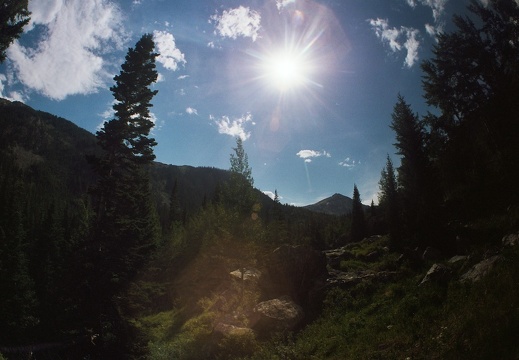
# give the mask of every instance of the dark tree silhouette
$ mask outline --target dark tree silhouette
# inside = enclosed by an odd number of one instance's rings
[[[360,194],[356,185],[354,184],[353,194],[353,198],[351,218],[351,241],[356,242],[361,241],[366,235],[366,224],[364,211],[363,206],[361,202]]]
[[[517,159],[519,155],[519,103],[517,99],[519,95],[519,9],[515,0],[491,0],[487,6],[473,0],[468,8],[472,16],[454,16],[455,32],[438,35],[438,42],[433,51],[434,57],[422,63],[424,96],[427,102],[441,110],[438,115],[429,115],[426,120],[430,130],[430,151],[443,183],[450,206],[455,211],[463,214],[499,211],[519,202],[515,185],[519,170]],[[501,193],[510,193],[506,198]]]
[[[97,201],[96,217],[93,236],[93,261],[96,279],[93,291],[99,300],[92,299],[92,303],[99,303],[98,316],[101,340],[108,351],[120,352],[125,342],[117,328],[121,328],[121,320],[112,302],[115,294],[132,279],[135,273],[147,258],[158,242],[159,234],[158,219],[151,199],[149,175],[149,165],[155,157],[153,147],[157,142],[148,136],[153,124],[150,114],[151,100],[158,91],[149,89],[157,79],[155,64],[154,42],[151,34],[144,34],[134,47],[129,49],[120,74],[114,77],[116,84],[111,88],[116,102],[114,106],[115,117],[104,124],[103,128],[97,132],[98,143],[104,151],[103,155],[92,162],[100,178],[94,191]],[[114,341],[120,342],[117,346]]]
[[[30,13],[28,10],[28,0],[3,0],[0,6],[0,63],[4,61],[6,57],[6,51],[10,44],[21,35],[24,26],[27,25],[30,19]]]

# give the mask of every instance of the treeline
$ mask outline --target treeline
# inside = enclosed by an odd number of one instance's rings
[[[448,236],[454,224],[466,224],[490,216],[506,216],[513,219],[507,226],[516,228],[519,199],[517,184],[519,173],[519,75],[519,8],[514,0],[491,0],[487,6],[473,0],[468,8],[473,16],[454,16],[455,32],[439,34],[431,59],[422,62],[424,100],[436,110],[421,116],[416,113],[400,94],[393,110],[391,127],[396,135],[395,147],[400,158],[400,165],[396,168],[389,156],[381,175],[379,203],[395,248],[432,245],[445,251],[456,251],[454,239]]]

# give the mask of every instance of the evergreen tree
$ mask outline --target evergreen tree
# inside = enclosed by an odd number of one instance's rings
[[[515,0],[490,0],[487,6],[473,0],[468,8],[472,16],[454,16],[455,32],[438,35],[438,42],[433,51],[434,57],[421,63],[424,74],[423,88],[426,101],[440,110],[440,115],[427,117],[434,151],[435,165],[440,171],[449,204],[458,215],[472,213],[477,216],[484,212],[492,213],[519,203],[519,195],[515,190],[519,169],[519,142],[518,99],[519,93],[519,9]],[[502,192],[510,193],[507,197],[500,196]]]
[[[356,242],[361,241],[366,235],[366,224],[364,211],[363,206],[361,202],[360,194],[356,185],[354,183],[353,198],[351,218],[351,241]]]
[[[28,0],[3,0],[0,5],[0,64],[7,58],[5,53],[10,44],[21,35],[24,26],[27,25],[30,19],[30,13],[28,10]]]
[[[381,178],[379,182],[379,186],[380,190],[378,198],[379,204],[387,223],[391,243],[394,248],[402,248],[402,241],[400,214],[400,205],[398,191],[398,186],[394,168],[391,158],[387,155],[386,165],[381,174]]]
[[[95,162],[95,168],[100,176],[96,191],[98,197],[96,229],[96,239],[99,243],[97,248],[105,252],[113,281],[128,279],[156,243],[157,226],[151,198],[148,170],[148,166],[155,157],[152,148],[157,142],[148,136],[153,124],[150,114],[151,100],[158,91],[149,89],[156,79],[154,43],[151,34],[145,34],[137,43],[135,47],[129,49],[120,74],[114,77],[117,84],[110,88],[116,101],[114,107],[116,117],[104,124],[103,128],[97,132],[98,141],[105,154]]]
[[[99,176],[99,180],[94,192],[97,202],[93,236],[92,257],[95,281],[91,291],[93,311],[98,324],[94,324],[101,335],[101,341],[106,351],[113,351],[114,354],[104,354],[110,357],[116,353],[120,354],[131,340],[124,339],[119,330],[124,326],[112,298],[134,275],[137,270],[145,261],[158,242],[158,219],[152,202],[149,175],[149,166],[154,159],[153,147],[157,142],[148,136],[154,124],[150,115],[151,100],[158,91],[149,89],[157,79],[155,64],[154,42],[151,34],[145,34],[128,52],[120,74],[114,77],[116,83],[111,89],[116,101],[114,105],[115,117],[104,124],[103,128],[97,132],[98,143],[104,151],[102,157],[93,159],[93,165]]]
[[[29,258],[27,252],[27,233],[22,208],[24,206],[22,194],[26,191],[20,183],[15,181],[2,187],[2,191],[8,191],[3,197],[7,202],[0,204],[0,211],[5,214],[0,221],[0,332],[5,343],[12,344],[28,341],[28,336],[39,322],[37,315],[37,299],[34,287],[34,282],[29,272]]]
[[[399,95],[392,114],[392,122],[390,126],[395,132],[397,154],[401,155],[401,164],[398,170],[398,182],[403,213],[404,237],[414,245],[419,243],[426,246],[431,234],[428,230],[432,221],[431,214],[438,215],[434,212],[436,201],[434,197],[438,195],[433,186],[432,174],[425,146],[425,132],[422,124],[401,95]]]
[[[244,149],[242,139],[239,137],[236,138],[236,145],[233,149],[234,152],[230,154],[230,179],[225,185],[223,190],[224,194],[223,199],[224,203],[239,214],[251,215],[251,213],[255,213],[260,209],[254,209],[257,199],[253,187],[254,181],[252,175],[252,171],[248,163],[248,157]]]

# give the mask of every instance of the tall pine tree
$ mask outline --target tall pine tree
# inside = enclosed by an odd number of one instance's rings
[[[155,244],[157,239],[157,225],[151,199],[148,167],[154,159],[153,148],[156,144],[155,140],[148,135],[154,124],[150,114],[151,100],[158,91],[149,89],[157,79],[155,60],[154,43],[151,34],[144,34],[135,47],[129,49],[120,74],[114,77],[116,83],[111,89],[116,101],[113,107],[115,111],[114,119],[106,122],[101,130],[97,132],[98,143],[104,151],[103,156],[95,160],[95,167],[100,177],[96,188],[97,202],[97,213],[95,239],[100,256],[106,260],[105,269],[113,282],[129,279]]]
[[[351,218],[351,241],[356,242],[361,241],[366,235],[366,224],[364,211],[363,206],[361,202],[360,194],[356,185],[354,183],[353,198]]]
[[[439,220],[438,203],[439,193],[426,149],[424,125],[419,120],[417,115],[413,113],[410,106],[401,95],[399,95],[392,114],[392,122],[390,126],[395,132],[397,154],[401,155],[401,164],[398,170],[398,181],[402,210],[403,236],[412,246],[417,245],[425,246],[434,245],[438,224],[434,221]]]
[[[245,215],[249,215],[255,211],[254,206],[257,202],[257,198],[253,188],[254,181],[252,175],[252,171],[248,163],[248,157],[243,146],[243,141],[240,137],[236,137],[236,147],[233,148],[233,153],[230,154],[230,179],[224,187],[224,194],[223,199],[225,204],[239,214]]]
[[[397,249],[402,247],[401,221],[400,218],[401,211],[399,202],[398,185],[393,164],[391,158],[387,154],[386,167],[382,170],[379,185],[380,190],[378,199],[380,207],[386,222],[392,247]]]

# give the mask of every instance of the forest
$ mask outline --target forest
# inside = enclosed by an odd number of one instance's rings
[[[253,172],[242,139],[230,150],[228,169],[165,165],[155,161],[150,110],[156,92],[151,86],[157,79],[155,46],[151,34],[144,34],[128,52],[112,87],[114,116],[94,135],[61,118],[33,109],[21,103],[0,99],[0,359],[456,359],[519,358],[516,335],[519,330],[519,160],[519,7],[514,0],[491,0],[487,7],[473,0],[468,17],[454,16],[455,32],[440,34],[431,58],[421,62],[424,101],[435,111],[417,115],[401,93],[396,100],[390,119],[398,165],[388,156],[380,177],[378,205],[363,206],[357,186],[350,190],[353,202],[350,214],[330,215],[279,203],[254,188]],[[7,1],[1,22],[0,61],[5,60],[5,50],[30,20],[27,3]],[[493,270],[471,277],[483,263],[491,265]]]

